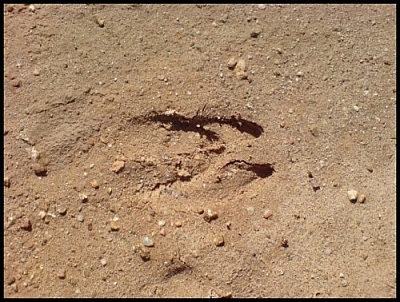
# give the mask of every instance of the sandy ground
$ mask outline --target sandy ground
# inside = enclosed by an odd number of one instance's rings
[[[23,5],[4,5],[4,292],[6,297],[396,297],[396,34],[395,5]]]

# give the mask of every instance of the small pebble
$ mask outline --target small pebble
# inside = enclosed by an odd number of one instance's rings
[[[364,203],[366,199],[366,196],[362,194],[359,194],[357,200],[359,203]]]
[[[60,215],[64,216],[67,212],[67,208],[65,207],[61,207],[57,209],[57,211]]]
[[[145,262],[150,260],[150,252],[146,249],[139,247],[139,255],[144,262],[145,260]]]
[[[7,279],[6,281],[7,285],[11,285],[11,284],[15,283],[16,280],[14,276],[12,276],[8,278]]]
[[[191,253],[194,258],[198,258],[199,257],[199,253],[198,250],[193,250]]]
[[[266,219],[269,219],[273,215],[271,210],[267,209],[264,211],[263,217]]]
[[[233,57],[229,58],[229,59],[227,63],[227,67],[230,69],[234,69],[237,63],[236,59]]]
[[[285,248],[288,248],[289,246],[288,240],[286,238],[282,238],[281,242],[281,246]]]
[[[99,27],[102,27],[100,28],[104,27],[104,20],[100,19],[96,17],[95,16],[95,21]]]
[[[46,217],[46,212],[42,210],[41,210],[38,215],[39,215],[40,218],[43,219]]]
[[[366,167],[367,170],[372,173],[373,172],[373,168],[371,164],[367,164]]]
[[[10,178],[8,177],[4,177],[4,186],[6,187],[10,187]]]
[[[107,260],[103,258],[100,260],[102,266],[106,266],[107,262]]]
[[[148,236],[144,236],[142,239],[143,245],[147,247],[153,247],[154,245],[154,241],[150,238]]]
[[[182,222],[180,221],[176,221],[175,224],[176,227],[181,227],[182,226]]]
[[[87,195],[83,193],[79,193],[79,199],[80,199],[82,203],[84,203],[88,201],[88,197]]]
[[[108,189],[107,187],[107,192],[110,196],[112,193],[112,188],[110,187]]]
[[[38,163],[32,164],[32,169],[37,176],[43,176],[47,175],[47,169],[44,164]]]
[[[357,112],[358,112],[360,108],[359,107],[355,105],[354,107],[353,105],[353,109]]]
[[[253,215],[254,213],[254,207],[248,207],[247,209],[248,215]]]
[[[30,4],[32,5],[28,5],[30,6],[28,7],[29,11],[34,12],[35,10],[35,9],[34,5]]]
[[[358,193],[356,190],[350,190],[347,192],[348,198],[351,202],[355,202],[357,201]]]
[[[97,181],[97,180],[94,180],[90,182],[91,186],[96,189],[100,188],[99,187],[99,185]]]
[[[165,236],[166,234],[165,228],[161,228],[160,233],[160,235]]]
[[[160,227],[164,227],[166,223],[164,220],[160,220],[159,222],[158,220],[158,224]]]
[[[78,214],[77,219],[79,222],[83,222],[84,220],[84,219],[83,215],[79,215]]]
[[[119,231],[120,227],[118,220],[118,218],[117,217],[113,218],[110,222],[110,227],[111,231]]]
[[[12,291],[13,290],[16,294],[18,291],[18,287],[17,283],[15,283],[11,284]]]
[[[120,160],[116,160],[118,161],[115,161],[110,169],[111,171],[115,173],[119,173],[125,166],[125,162]]]
[[[211,209],[207,209],[209,210],[205,211],[204,216],[204,220],[208,222],[212,222],[210,221],[214,220],[218,218],[218,213],[211,210]]]
[[[267,9],[266,8],[266,4],[258,4],[258,9],[263,10]]]
[[[17,88],[21,86],[22,84],[23,83],[19,80],[15,79],[13,80],[12,80],[11,84],[12,86]]]
[[[250,37],[253,38],[258,38],[261,33],[261,31],[259,30],[252,30],[250,34]]]
[[[65,279],[66,275],[66,270],[64,269],[60,269],[57,273],[57,277],[60,279]]]
[[[27,231],[31,231],[32,230],[32,226],[31,221],[27,218],[25,218],[21,221],[20,228]]]
[[[38,69],[34,69],[33,73],[35,76],[39,76],[40,75],[40,71]]]
[[[223,246],[224,244],[224,239],[223,235],[219,234],[215,236],[213,240],[214,244],[217,246]]]
[[[204,209],[201,207],[196,207],[198,208],[195,208],[192,210],[196,213],[200,215],[204,213]]]
[[[243,59],[239,59],[235,67],[235,70],[239,71],[243,71],[243,72],[247,70],[246,68],[246,64],[244,60]]]

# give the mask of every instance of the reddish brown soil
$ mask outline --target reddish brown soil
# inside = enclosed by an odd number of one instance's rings
[[[396,153],[396,7],[392,5],[37,5],[21,5],[4,5],[4,292],[7,297],[396,297]],[[350,202],[347,195],[348,190],[359,191],[358,201]],[[144,235],[154,241],[152,248],[143,246]]]

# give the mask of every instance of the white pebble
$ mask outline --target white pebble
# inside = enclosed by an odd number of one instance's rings
[[[144,246],[149,247],[155,246],[154,245],[154,241],[150,238],[148,236],[144,236],[142,239],[142,241],[144,245]]]
[[[42,219],[44,219],[46,215],[46,212],[42,210],[42,211],[39,212],[39,217]]]
[[[158,224],[160,227],[164,227],[166,223],[165,221],[161,220],[159,222],[158,220]]]
[[[347,192],[348,198],[351,202],[353,202],[357,201],[358,193],[356,190],[350,190]]]
[[[105,266],[107,264],[107,260],[103,258],[100,260],[102,266]]]

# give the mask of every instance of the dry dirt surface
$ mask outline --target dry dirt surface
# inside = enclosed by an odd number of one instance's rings
[[[396,32],[395,5],[37,5],[9,4],[4,6],[4,296],[9,297],[396,297],[396,154]]]

